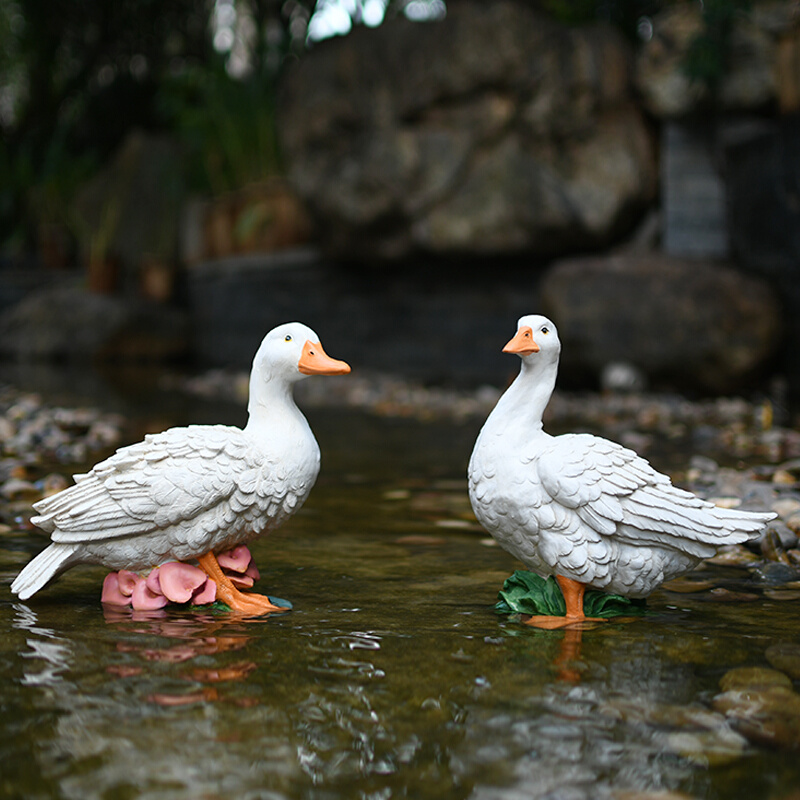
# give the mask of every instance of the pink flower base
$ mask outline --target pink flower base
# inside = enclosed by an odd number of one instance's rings
[[[217,585],[197,566],[179,562],[168,562],[152,569],[146,576],[126,570],[109,573],[104,580],[101,598],[101,603],[118,606],[132,606],[134,610],[154,610],[162,608],[170,603],[200,605],[212,604],[216,599]],[[250,588],[260,576],[247,546],[241,545],[217,556],[217,560],[226,576],[239,588]]]

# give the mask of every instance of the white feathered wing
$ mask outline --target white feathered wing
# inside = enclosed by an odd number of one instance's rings
[[[719,546],[744,542],[758,535],[765,523],[775,516],[771,513],[746,512],[722,508],[674,486],[668,477],[656,471],[632,450],[605,439],[587,434],[568,434],[552,438],[529,462],[533,482],[541,486],[540,501],[530,505],[530,521],[538,529],[538,555],[560,574],[630,596],[645,595],[660,583],[713,555]]]
[[[279,525],[308,495],[316,478],[319,458],[317,450],[316,464],[290,478],[277,460],[265,459],[239,429],[226,426],[189,426],[146,436],[142,442],[121,449],[87,473],[75,476],[75,486],[33,504],[38,514],[31,521],[50,534],[53,543],[27,565],[10,587],[22,599],[27,599],[54,577],[76,563],[99,563],[113,569],[147,569],[169,560],[188,561],[211,550],[219,551]]]

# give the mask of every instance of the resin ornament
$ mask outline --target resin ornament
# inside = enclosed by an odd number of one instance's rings
[[[583,600],[586,587],[632,598],[644,598],[661,583],[693,569],[703,559],[713,556],[719,546],[745,542],[756,537],[774,514],[720,508],[672,485],[671,480],[630,449],[591,434],[567,434],[553,437],[542,430],[542,416],[555,386],[561,345],[554,324],[544,316],[532,315],[520,318],[517,332],[503,350],[521,357],[521,372],[490,414],[477,439],[468,468],[470,502],[479,521],[503,547],[541,577],[554,576],[565,598],[565,615],[537,614],[528,621],[535,626],[553,628],[586,621]]]
[[[223,571],[215,556],[279,526],[303,504],[319,474],[320,449],[306,420],[294,402],[292,385],[308,375],[332,375],[350,372],[348,364],[328,357],[313,330],[299,323],[285,323],[265,336],[254,358],[249,385],[248,421],[244,429],[219,425],[195,425],[146,436],[142,442],[121,449],[87,473],[75,476],[75,485],[33,505],[38,513],[31,521],[51,534],[52,544],[29,563],[15,579],[10,589],[22,599],[28,599],[61,572],[83,562],[135,573],[145,572],[168,562],[194,562],[216,585],[216,598],[238,612],[257,615],[280,609],[264,595],[242,592]],[[141,602],[161,602],[145,596],[145,582]]]

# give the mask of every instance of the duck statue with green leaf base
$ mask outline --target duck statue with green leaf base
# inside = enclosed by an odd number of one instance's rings
[[[663,582],[692,570],[701,560],[713,556],[719,547],[755,539],[775,514],[721,508],[675,486],[635,452],[609,440],[589,434],[550,435],[543,430],[542,417],[555,386],[561,346],[555,324],[540,314],[521,317],[516,334],[503,350],[520,356],[522,363],[520,373],[492,410],[476,441],[468,469],[470,499],[477,518],[501,546],[541,577],[555,576],[567,604],[565,616],[534,615],[528,623],[542,628],[556,628],[588,621],[582,602],[587,587],[632,598],[644,598]]]
[[[85,474],[75,476],[75,485],[36,503],[32,522],[50,534],[52,543],[26,566],[12,583],[11,590],[24,601],[42,588],[54,577],[79,563],[95,564],[139,574],[173,562],[193,562],[216,583],[216,599],[242,614],[257,615],[284,609],[265,596],[240,591],[220,566],[216,556],[278,527],[305,502],[319,471],[320,451],[309,425],[295,403],[292,392],[294,384],[308,375],[347,374],[351,367],[326,355],[315,332],[301,323],[287,323],[272,330],[264,338],[254,358],[249,385],[248,422],[244,428],[219,425],[192,425],[145,436],[143,442],[122,448]]]

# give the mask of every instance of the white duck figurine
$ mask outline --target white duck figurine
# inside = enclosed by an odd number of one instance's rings
[[[36,503],[32,522],[51,534],[52,543],[20,572],[10,589],[22,599],[28,599],[55,576],[79,563],[101,564],[112,569],[147,570],[169,561],[195,561],[217,584],[217,597],[238,612],[256,615],[277,609],[266,596],[238,591],[220,569],[215,555],[278,527],[304,503],[319,473],[320,451],[308,423],[294,402],[292,386],[307,375],[345,374],[351,370],[345,362],[332,359],[325,353],[315,332],[296,321],[276,327],[265,336],[255,356],[250,374],[248,420],[244,429],[220,425],[192,425],[147,435],[142,442],[122,448],[84,474],[75,476],[75,485]]]
[[[585,620],[582,601],[586,586],[635,598],[645,597],[664,581],[687,572],[722,545],[744,542],[757,536],[767,522],[776,515],[720,508],[672,485],[670,478],[654,470],[650,464],[631,450],[603,438],[588,434],[549,435],[542,428],[542,417],[555,385],[561,344],[554,323],[541,315],[520,317],[516,335],[505,345],[504,352],[518,354],[522,362],[520,373],[492,410],[476,441],[468,469],[470,499],[477,518],[501,546],[542,577],[555,576],[566,601],[566,617],[532,617],[530,624],[551,629]]]

